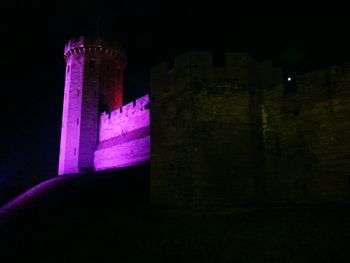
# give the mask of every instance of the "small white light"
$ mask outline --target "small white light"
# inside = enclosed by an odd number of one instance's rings
[[[289,77],[286,79],[290,82],[291,81],[291,77]]]

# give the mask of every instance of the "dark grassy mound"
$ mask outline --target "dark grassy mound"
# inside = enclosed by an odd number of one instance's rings
[[[3,217],[0,227],[1,257],[10,256],[17,262],[29,261],[42,262],[350,262],[350,253],[348,247],[350,243],[350,206],[318,206],[270,207],[255,209],[250,208],[226,210],[222,213],[210,214],[181,211],[175,212],[149,206],[147,202],[148,167],[144,166],[131,169],[105,172],[103,178],[98,175],[66,177],[48,186],[49,191],[42,191],[17,209],[10,211],[7,217]],[[0,262],[10,262],[5,259]]]

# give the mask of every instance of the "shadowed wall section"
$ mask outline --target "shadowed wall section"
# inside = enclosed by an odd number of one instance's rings
[[[151,199],[154,203],[167,206],[231,205],[237,203],[251,202],[264,199],[265,194],[264,155],[261,137],[260,93],[268,81],[267,76],[272,74],[273,69],[264,67],[267,62],[260,63],[252,59],[247,53],[226,53],[221,62],[209,52],[200,52],[192,51],[174,58],[174,67],[170,68],[167,63],[162,63],[153,67],[151,71],[151,98],[152,102],[151,121],[152,146],[151,151]]]
[[[263,104],[263,127],[266,167],[268,177],[270,199],[282,201],[333,202],[342,202],[350,200],[350,179],[349,175],[350,167],[350,117],[350,63],[326,68],[295,77],[295,86],[292,92],[283,91],[280,85],[272,86],[264,91]]]
[[[101,170],[129,166],[146,162],[150,159],[150,130],[149,107],[149,96],[145,95],[137,100],[117,109],[109,114],[103,113],[100,119],[99,142],[94,155],[94,166],[96,170]]]

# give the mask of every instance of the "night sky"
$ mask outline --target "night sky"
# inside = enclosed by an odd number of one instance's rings
[[[227,1],[232,5],[222,4],[218,1],[207,2],[203,1],[140,1],[101,1],[11,1],[12,3],[2,4],[1,28],[2,44],[1,61],[2,66],[1,95],[0,184],[5,185],[16,177],[24,180],[28,177],[39,176],[39,180],[55,176],[57,171],[64,84],[65,64],[63,56],[64,45],[70,37],[96,34],[97,17],[100,16],[100,34],[106,38],[120,41],[127,50],[128,58],[128,69],[126,73],[125,94],[124,103],[148,93],[149,88],[148,79],[149,66],[190,50],[248,52],[257,60],[272,59],[275,66],[282,66],[287,74],[294,75],[325,66],[350,61],[350,40],[349,36],[350,16],[350,7],[335,1],[279,1],[275,3],[270,1]]]

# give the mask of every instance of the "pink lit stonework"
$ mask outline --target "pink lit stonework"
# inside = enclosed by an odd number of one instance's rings
[[[150,155],[150,113],[148,108],[149,100],[149,96],[145,95],[134,102],[128,104],[110,113],[110,115],[103,113],[100,119],[99,134],[99,143],[94,155],[94,166],[96,170],[101,170],[105,169],[129,166],[149,161]]]
[[[80,173],[88,171],[101,170],[133,165],[149,161],[150,157],[150,136],[149,99],[148,94],[122,107],[123,97],[123,72],[126,66],[126,58],[122,48],[117,44],[111,44],[100,39],[91,40],[83,37],[69,41],[65,47],[66,73],[62,120],[61,140],[58,175]],[[104,110],[108,110],[110,114],[105,113],[99,114]]]

